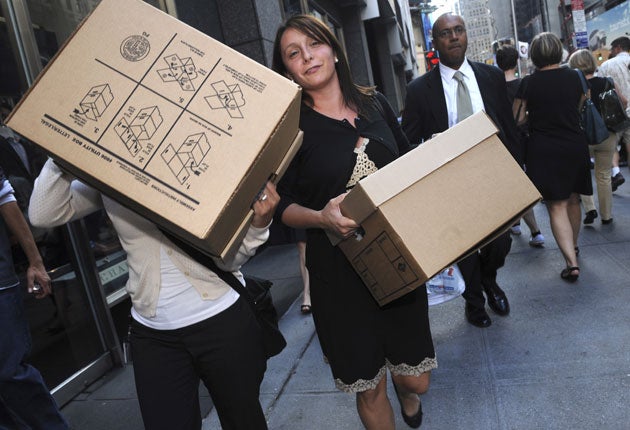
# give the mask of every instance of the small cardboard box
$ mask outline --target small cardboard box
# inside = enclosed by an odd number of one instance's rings
[[[381,306],[416,288],[444,268],[467,255],[510,227],[518,217],[540,200],[541,196],[496,135],[496,128],[486,114],[481,111],[360,181],[345,198],[341,205],[342,213],[358,222],[364,231],[361,239],[349,238],[338,244]]]
[[[151,6],[139,0],[103,0],[82,23],[39,77],[9,118],[8,125],[43,148],[65,168],[81,179],[210,254],[224,257],[235,237],[242,236],[243,221],[251,216],[250,207],[256,195],[271,175],[277,172],[289,152],[293,154],[302,140],[298,132],[300,89],[296,84]]]

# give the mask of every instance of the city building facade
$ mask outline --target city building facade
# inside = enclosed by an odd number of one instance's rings
[[[459,2],[460,9],[460,13],[464,18],[466,22],[468,41],[467,57],[473,61],[486,62],[492,62],[493,56],[492,47],[492,43],[496,38],[497,31],[494,24],[495,20],[489,8],[488,0],[468,0]]]

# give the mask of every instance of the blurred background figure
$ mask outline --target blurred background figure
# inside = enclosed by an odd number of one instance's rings
[[[594,172],[597,188],[598,200],[602,223],[607,224],[612,223],[612,198],[611,175],[613,156],[616,151],[617,136],[611,131],[609,137],[603,142],[597,145],[589,145],[590,156],[594,158]],[[581,70],[590,85],[591,99],[599,112],[600,109],[599,96],[607,86],[607,79],[593,76],[598,66],[590,50],[583,49],[575,52],[570,56],[569,63],[570,68]],[[598,215],[592,195],[583,195],[581,197],[586,215],[583,221],[585,225],[592,224]],[[625,104],[625,99],[621,100]]]
[[[519,53],[512,45],[504,45],[498,49],[496,56],[496,61],[499,68],[503,70],[506,82],[508,98],[511,107],[513,104],[516,93],[520,84],[521,80],[517,75]],[[541,232],[536,220],[533,207],[522,216],[530,231],[529,245],[533,247],[544,247],[545,239]],[[522,147],[525,147],[529,135],[529,131],[526,124],[521,124],[518,129]],[[512,226],[510,231],[514,235],[521,235],[520,221]]]
[[[34,182],[37,175],[46,160],[46,156],[29,141],[13,131],[12,129],[5,125],[5,120],[11,112],[11,106],[5,101],[0,102],[0,165],[3,169],[6,177],[12,185],[18,205],[27,219],[27,209]]]
[[[626,100],[630,100],[630,38],[623,36],[612,40],[609,59],[600,65],[597,72],[598,77],[611,77],[616,85],[618,95],[623,96]],[[612,191],[614,191],[626,181],[621,173],[619,167],[619,154],[616,150],[613,156],[613,166],[611,183]],[[626,154],[630,153],[630,127],[620,132],[616,133],[617,138],[616,145],[625,144]],[[630,109],[626,105],[626,113],[630,116]]]
[[[301,310],[302,314],[307,314],[311,313],[312,305],[311,307],[310,288],[310,284],[308,268],[306,266],[306,235],[303,230],[299,229],[302,232],[297,234],[303,236],[298,238],[297,244],[299,255],[300,271],[303,284],[303,297],[302,301]]]
[[[302,299],[302,303],[300,307],[300,312],[305,315],[310,314],[312,309],[310,294],[310,281],[308,268],[306,266],[306,249],[307,235],[305,229],[296,229],[289,227],[282,222],[277,215],[270,228],[270,236],[268,241],[260,248],[264,249],[268,246],[295,244],[298,252],[298,263],[303,286]]]
[[[23,294],[20,281],[14,269],[10,242],[17,241],[27,257],[29,266],[26,273],[27,291],[39,299],[46,297],[51,293],[51,280],[46,270],[29,226],[16,202],[13,189],[0,166],[0,429],[27,429],[68,430],[68,424],[61,414],[39,371],[26,362],[31,349],[31,336],[24,309]]]

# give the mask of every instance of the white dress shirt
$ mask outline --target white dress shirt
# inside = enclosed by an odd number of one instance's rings
[[[453,78],[453,76],[457,70],[451,68],[440,63],[439,66],[446,101],[448,116],[448,122],[449,128],[453,126],[458,122],[457,113],[457,107],[456,96],[458,81]],[[474,72],[466,58],[458,70],[462,73],[470,95],[474,114],[485,109],[478,84],[475,77]]]

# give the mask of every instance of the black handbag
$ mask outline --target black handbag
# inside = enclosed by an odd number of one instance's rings
[[[249,304],[261,327],[264,347],[267,358],[273,357],[281,352],[287,345],[286,341],[278,326],[278,314],[273,304],[270,289],[272,285],[272,281],[250,276],[245,276],[246,286],[244,287],[241,283],[231,272],[227,272],[218,268],[215,262],[207,255],[166,231],[162,230],[164,235],[197,262],[216,273],[222,280],[239,293]]]
[[[581,127],[584,131],[589,145],[596,145],[601,143],[609,137],[609,131],[600,114],[588,94],[589,90],[587,86],[585,77],[581,71],[577,69],[577,72],[580,77],[584,94],[586,98],[581,108],[580,114],[581,120]]]
[[[604,91],[599,94],[600,113],[608,129],[615,132],[620,132],[630,127],[630,118],[628,118],[617,93],[614,86],[614,83],[611,78],[606,78],[606,86]]]
[[[267,358],[277,355],[286,347],[287,343],[278,326],[278,314],[275,308],[270,290],[273,283],[268,280],[252,276],[245,276],[246,287],[245,288],[252,302],[263,332],[263,337]]]

